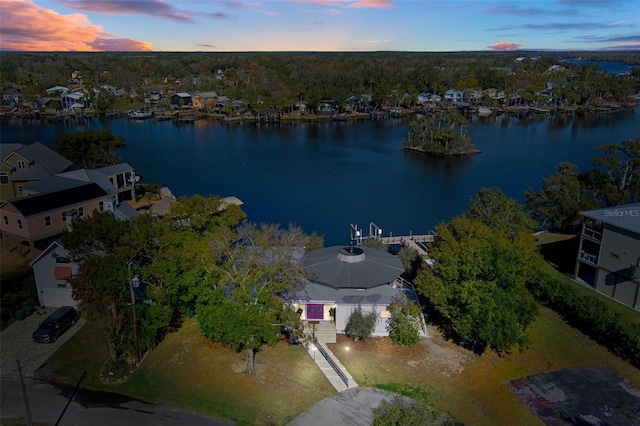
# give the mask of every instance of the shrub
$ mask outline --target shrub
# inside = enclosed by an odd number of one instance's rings
[[[420,339],[419,334],[421,327],[421,310],[417,305],[407,298],[404,293],[400,293],[394,299],[389,308],[391,316],[387,321],[386,328],[393,342],[402,345],[412,346],[418,343]]]
[[[373,417],[373,426],[408,425],[433,426],[441,426],[456,425],[455,420],[448,415],[437,410],[422,401],[413,402],[398,398],[394,402],[384,401],[374,410]]]
[[[594,295],[581,295],[567,285],[540,272],[528,286],[529,290],[539,302],[560,314],[568,324],[576,328],[598,343],[635,366],[640,368],[640,322],[627,323],[616,313]]]
[[[359,305],[351,314],[347,323],[346,328],[347,335],[349,335],[355,341],[362,339],[362,340],[371,337],[377,322],[377,315],[376,311],[372,309],[371,311],[367,313],[363,312],[362,307]]]

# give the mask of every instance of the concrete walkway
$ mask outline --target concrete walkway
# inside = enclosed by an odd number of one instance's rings
[[[347,385],[334,369],[331,364],[327,361],[318,348],[312,342],[304,346],[308,353],[313,360],[337,391],[340,392],[351,388],[358,387],[358,385],[346,369],[322,341],[318,341],[317,345],[322,347],[326,353],[344,374],[346,377],[348,385]]]

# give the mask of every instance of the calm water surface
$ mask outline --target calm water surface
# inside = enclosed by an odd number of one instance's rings
[[[467,130],[482,153],[468,157],[436,159],[401,150],[408,127],[403,120],[280,124],[276,125],[239,124],[231,125],[215,121],[201,121],[194,124],[167,122],[92,119],[80,123],[58,122],[3,122],[0,128],[1,142],[41,142],[54,148],[53,139],[61,133],[110,127],[115,135],[124,135],[127,147],[120,155],[134,166],[145,182],[157,182],[170,187],[176,195],[204,194],[233,195],[246,202],[243,207],[253,222],[296,223],[308,232],[315,231],[324,236],[326,245],[348,244],[350,224],[356,224],[368,233],[370,221],[383,228],[385,234],[424,233],[465,210],[468,198],[484,186],[498,186],[509,196],[520,199],[526,187],[538,188],[541,179],[553,173],[555,165],[562,161],[572,161],[584,169],[591,167],[591,159],[598,145],[640,137],[640,113],[637,109],[619,114],[597,115],[570,118],[544,117],[517,118],[506,116],[474,118]]]

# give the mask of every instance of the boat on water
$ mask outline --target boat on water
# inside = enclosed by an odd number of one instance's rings
[[[483,116],[487,116],[492,114],[492,110],[490,108],[482,106],[479,106],[477,110],[478,115]]]
[[[149,111],[135,110],[129,110],[128,113],[129,118],[138,119],[147,119],[152,117],[153,113]]]

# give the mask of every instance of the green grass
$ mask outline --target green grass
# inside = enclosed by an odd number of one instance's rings
[[[119,385],[106,385],[100,382],[98,373],[108,354],[104,345],[89,323],[56,353],[39,373],[42,378],[74,384],[85,369],[89,372],[82,385],[89,388],[122,393],[145,400],[176,406],[215,417],[228,419],[237,424],[285,424],[319,401],[333,395],[335,391],[301,346],[291,346],[283,342],[256,354],[255,374],[251,376],[244,374],[244,353],[238,353],[212,343],[202,336],[194,319],[188,319],[178,332],[168,335],[162,343],[145,358],[140,368],[127,383]]]

